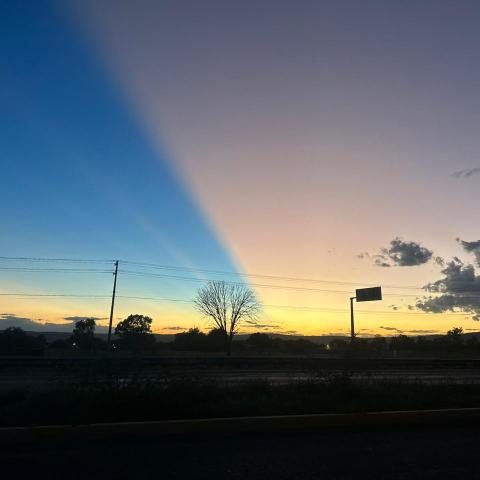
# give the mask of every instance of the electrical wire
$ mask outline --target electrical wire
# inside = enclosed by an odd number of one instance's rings
[[[9,293],[0,293],[0,296],[36,297],[56,297],[89,298],[111,298],[111,295],[79,294],[43,294],[15,292]],[[295,306],[286,305],[262,304],[261,307],[271,309],[285,309],[306,311],[319,312],[334,312],[345,313],[349,311],[348,309],[321,307]],[[165,302],[175,302],[193,304],[194,300],[170,298],[156,297],[121,295],[116,295],[116,298],[140,300],[145,300]],[[418,315],[431,315],[435,312],[413,312],[373,310],[357,310],[358,313],[387,314]],[[454,312],[450,313],[442,312],[443,315],[468,316],[470,313],[464,313]]]

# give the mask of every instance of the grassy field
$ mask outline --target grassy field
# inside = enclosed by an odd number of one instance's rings
[[[26,388],[19,388],[0,392],[0,426],[55,424],[80,424],[100,422],[129,421],[262,415],[356,412],[465,407],[480,407],[480,385],[443,383],[432,385],[417,383],[404,383],[400,381],[354,382],[346,375],[333,375],[327,381],[314,379],[275,385],[265,381],[252,381],[235,384],[229,384],[185,378],[165,379],[161,382],[131,382],[126,385],[119,381],[101,382],[88,382],[72,385],[55,384],[46,390],[36,391]]]

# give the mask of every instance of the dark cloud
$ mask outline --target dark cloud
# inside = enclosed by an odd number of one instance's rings
[[[425,312],[438,313],[461,311],[471,315],[474,320],[480,320],[480,276],[476,275],[474,266],[470,264],[465,264],[456,257],[449,262],[441,272],[445,276],[439,280],[426,285],[424,289],[429,292],[439,294],[438,296],[430,296],[427,298],[419,299],[416,304],[417,308]]]
[[[430,334],[437,333],[440,331],[438,330],[430,330],[432,329],[426,330],[419,329],[409,330],[402,330],[395,327],[384,326],[380,326],[379,328],[387,331],[392,331],[401,334]]]
[[[373,257],[375,265],[381,267],[385,267],[387,268],[393,266],[388,262],[388,258],[386,256],[382,255],[374,255]]]
[[[405,331],[405,333],[418,334],[432,334],[441,332],[438,330],[426,330],[419,329],[415,330],[411,330]]]
[[[395,267],[418,266],[427,263],[432,258],[433,252],[417,243],[412,241],[404,241],[398,237],[391,241],[389,247],[381,249],[381,254],[375,255],[373,256],[375,265],[382,267]]]
[[[10,313],[2,313],[0,316],[0,330],[12,327],[16,327],[21,328],[27,330],[38,330],[42,329],[43,325],[39,320],[35,320],[30,318],[23,317],[19,317],[14,314]]]
[[[474,175],[480,174],[480,168],[477,167],[477,168],[461,170],[453,173],[452,176],[456,178],[468,178]]]
[[[0,330],[2,330],[11,327],[17,327],[25,330],[39,332],[51,331],[58,332],[72,332],[75,325],[75,321],[70,321],[66,323],[42,322],[41,319],[35,319],[24,317],[20,317],[14,314],[2,313],[4,314],[0,314]],[[97,325],[95,330],[98,332],[104,332],[108,331],[108,327]],[[78,319],[89,317],[69,317]]]
[[[357,255],[357,258],[361,259],[370,258],[370,254],[369,253],[365,251],[366,252],[362,252]]]
[[[73,322],[75,322],[87,319],[88,318],[92,318],[96,321],[102,320],[106,320],[107,318],[108,317],[103,317],[85,316],[71,316],[67,317],[63,317],[64,319],[65,320]]]
[[[395,305],[390,305],[389,307],[394,310],[396,311],[399,310],[399,306]]]
[[[275,330],[280,328],[280,326],[279,325],[271,324],[252,324],[255,328],[264,330],[269,329]]]
[[[160,329],[160,330],[164,331],[162,330],[180,331],[185,331],[186,329],[185,327],[179,326],[168,326]]]
[[[247,324],[244,326],[249,326],[254,327],[260,329],[277,329],[281,328],[278,324],[262,323],[257,322],[256,320],[246,319],[244,323]]]
[[[399,333],[403,333],[403,330],[401,330],[395,327],[385,326],[381,326],[378,328],[388,331],[393,331]]]
[[[383,326],[378,327],[383,330],[395,332],[399,334],[418,334],[416,335],[431,334],[437,333],[441,332],[438,330],[426,329],[422,329],[404,330],[393,327]]]
[[[459,238],[457,238],[457,240],[466,252],[471,253],[474,255],[478,266],[480,266],[480,240],[474,241],[468,242],[470,241],[465,241]]]

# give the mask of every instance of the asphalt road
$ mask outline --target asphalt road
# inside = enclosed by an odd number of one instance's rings
[[[347,374],[353,380],[396,380],[432,383],[454,382],[461,383],[480,383],[480,358],[470,359],[457,359],[453,358],[441,359],[381,359],[355,358],[351,359],[306,357],[280,358],[261,357],[257,358],[240,357],[224,358],[193,357],[189,358],[159,358],[115,359],[110,366],[118,377],[128,382],[131,377],[162,381],[163,376],[179,376],[234,383],[256,379],[265,379],[278,384],[314,378],[327,378],[332,375]],[[104,367],[100,360],[76,358],[69,359],[55,358],[5,358],[0,358],[0,389],[9,389],[15,387],[41,388],[55,381],[74,382],[86,375],[96,375],[100,381],[103,377],[99,370]]]
[[[198,436],[166,438],[147,442],[120,442],[107,444],[91,443],[48,444],[24,446],[20,448],[3,448],[0,454],[2,478],[101,479],[233,479],[264,480],[299,479],[423,479],[480,479],[480,461],[478,457],[479,432],[477,427],[451,427],[391,427],[381,430],[360,430],[350,431],[336,429],[319,433],[286,434]]]

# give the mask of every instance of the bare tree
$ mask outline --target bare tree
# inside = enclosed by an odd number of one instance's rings
[[[260,309],[260,305],[257,300],[254,293],[248,286],[241,284],[228,284],[223,281],[210,281],[203,287],[198,290],[196,297],[194,301],[195,307],[199,312],[208,317],[215,327],[224,333],[226,342],[226,354],[230,356],[233,337],[237,331],[240,324],[243,320],[255,321],[255,320]]]

